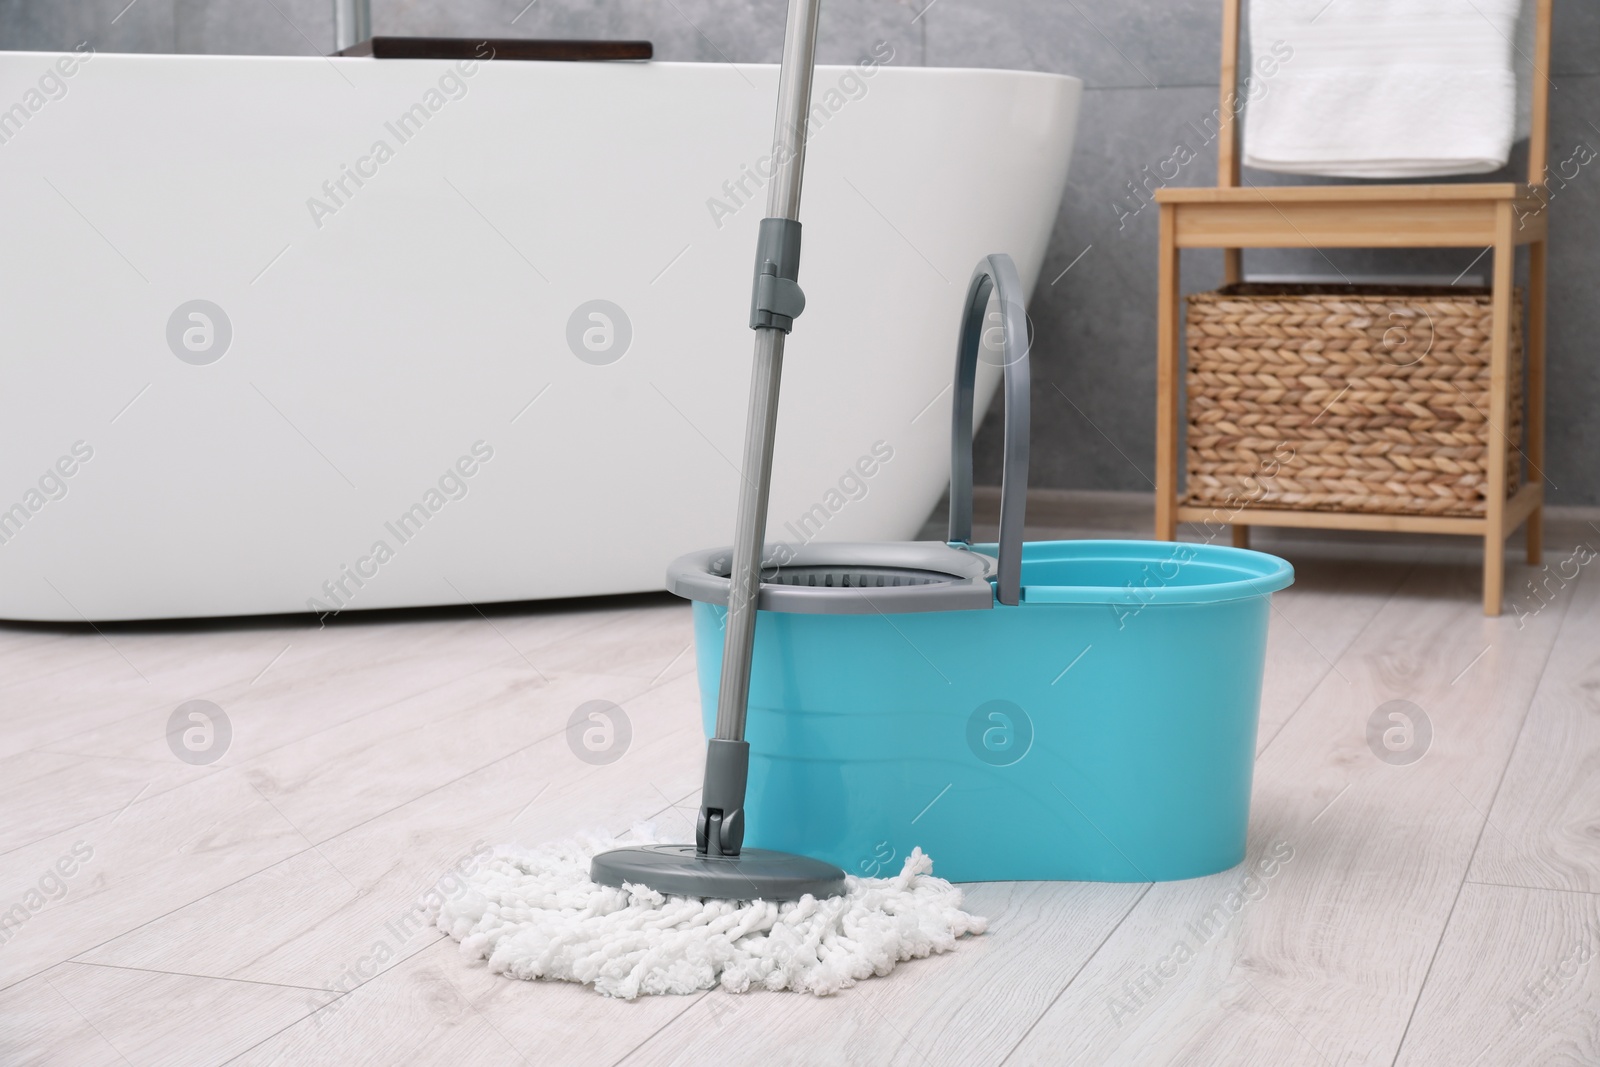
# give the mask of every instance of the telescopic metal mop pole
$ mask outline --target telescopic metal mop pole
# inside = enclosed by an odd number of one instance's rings
[[[696,842],[698,853],[737,856],[743,840],[743,805],[748,769],[748,746],[744,737],[783,354],[786,336],[805,304],[797,281],[801,230],[798,219],[820,0],[790,0],[779,82],[772,176],[766,217],[760,223],[750,323],[756,334],[731,573],[723,660],[714,738],[708,742],[707,763]]]

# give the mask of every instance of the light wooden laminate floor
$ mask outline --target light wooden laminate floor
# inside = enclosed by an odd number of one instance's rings
[[[87,627],[0,626],[0,912],[0,1064],[950,1064],[1589,1065],[1600,1063],[1600,651],[1600,574],[1580,561],[1600,549],[1600,527],[1575,519],[1551,523],[1544,570],[1511,565],[1505,617],[1481,617],[1475,543],[1261,532],[1256,545],[1294,561],[1299,581],[1275,599],[1254,786],[1250,857],[1290,855],[1226,924],[1201,937],[1196,922],[1242,886],[1244,870],[1174,884],[998,883],[970,886],[969,907],[991,918],[989,934],[826,1000],[790,994],[710,994],[614,1002],[573,986],[504,980],[461,958],[452,942],[402,921],[413,903],[480,843],[533,842],[596,826],[619,831],[644,818],[690,833],[702,756],[688,609],[664,596],[351,618],[319,630],[301,620]],[[633,726],[625,756],[606,766],[578,760],[565,741],[568,715],[590,699],[621,705]],[[1413,701],[1433,725],[1426,756],[1403,767],[1377,759],[1365,738],[1370,715],[1389,700]],[[175,707],[199,698],[223,708],[232,734],[220,759],[192,764],[176,758],[165,733]],[[1142,534],[1145,519],[1109,508],[1088,535]]]

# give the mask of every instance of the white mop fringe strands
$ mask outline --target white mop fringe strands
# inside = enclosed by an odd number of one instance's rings
[[[608,835],[595,833],[530,849],[503,845],[467,879],[466,891],[430,910],[437,927],[459,943],[464,957],[487,960],[491,971],[519,979],[552,979],[588,984],[604,995],[626,999],[646,994],[685,994],[720,986],[731,993],[757,989],[833,994],[869,977],[888,975],[899,962],[952,950],[962,935],[983,933],[988,921],[962,910],[963,891],[932,874],[933,861],[916,848],[893,878],[849,878],[844,896],[781,903],[667,897],[642,885],[608,888],[589,880],[592,855],[620,844]],[[638,827],[624,844],[656,842],[651,827]]]

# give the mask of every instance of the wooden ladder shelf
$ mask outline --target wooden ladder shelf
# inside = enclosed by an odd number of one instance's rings
[[[1541,563],[1544,446],[1547,193],[1544,188],[1547,157],[1551,0],[1536,0],[1537,30],[1528,182],[1264,187],[1241,184],[1235,101],[1240,47],[1240,0],[1224,0],[1221,126],[1219,132],[1219,185],[1214,188],[1163,188],[1155,192],[1159,213],[1156,538],[1175,541],[1179,522],[1217,521],[1217,508],[1184,505],[1179,492],[1182,303],[1179,266],[1183,249],[1223,249],[1225,282],[1241,281],[1243,248],[1400,247],[1485,248],[1493,253],[1490,434],[1510,424],[1510,356],[1515,250],[1525,244],[1529,251],[1526,351],[1526,447],[1529,481],[1509,497],[1506,449],[1489,448],[1487,514],[1461,517],[1301,510],[1250,507],[1226,512],[1235,545],[1247,545],[1249,526],[1264,526],[1459,534],[1482,537],[1484,549],[1483,611],[1490,616],[1502,612],[1505,540],[1526,522],[1527,562]]]

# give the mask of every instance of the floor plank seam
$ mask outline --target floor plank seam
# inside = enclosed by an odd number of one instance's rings
[[[705,990],[693,998],[683,1009],[665,1022],[613,1063],[610,1067],[619,1067],[668,1029],[676,1024],[712,994],[713,990]]]
[[[224,1067],[228,1064],[234,1063],[248,1054],[287,1031],[301,1024],[330,1005],[341,999],[349,994],[343,994],[328,1003],[297,1018],[262,1038],[254,1044],[242,1050],[238,1053],[221,1062],[217,1067]]]
[[[124,1064],[132,1065],[125,1055],[106,1036],[97,1025],[46,977],[41,980],[53,992],[77,1015],[94,1031],[104,1045],[112,1050]]]
[[[1051,1000],[1035,1017],[1028,1027],[1000,1060],[996,1061],[996,1067],[1003,1067],[1026,1041],[1041,1020],[1053,1009],[1055,1005],[1111,939],[1126,920],[1145,898],[1154,886],[1153,882],[1145,885],[1143,890],[1128,907],[1123,914],[1057,992]]]
[[[70,664],[31,678],[19,679],[0,688],[0,691],[15,686],[44,680],[55,674],[74,672],[83,669],[81,664]],[[125,723],[142,715],[150,713],[150,709],[134,712],[109,721],[104,726],[114,726]],[[45,742],[47,746],[66,739],[72,735],[63,735]],[[91,635],[68,635],[70,639],[87,641]]]
[[[1561,888],[1546,886],[1536,886],[1513,883],[1494,882],[1475,879],[1468,879],[1467,884],[1490,887],[1516,889],[1531,892],[1553,893],[1600,897],[1600,891],[1569,888]]]
[[[613,1066],[623,1063],[626,1059],[635,1054],[638,1050],[642,1048],[668,1027],[672,1025],[680,1018],[694,1007],[704,996],[708,995],[708,991],[689,999],[689,1001],[680,1012],[671,1019],[664,1023],[632,1049],[624,1055],[621,1059],[617,1060]],[[669,798],[667,798],[667,805],[648,813],[646,818],[655,818],[679,806],[687,801],[694,796],[698,790],[692,790],[675,803]],[[465,1004],[487,1024],[499,1034],[499,1031],[477,1008],[466,995],[460,992],[459,988],[455,987],[454,982],[451,982],[452,988],[456,988],[456,992],[460,996]],[[363,983],[342,994],[340,1000],[344,996],[348,996],[364,986],[381,978],[395,969],[393,966],[384,971]],[[519,1058],[526,1059],[521,1050],[502,1033],[500,1035],[512,1048],[517,1054]],[[449,940],[442,935],[422,947],[425,949],[444,940]],[[286,1030],[304,1021],[308,1016],[303,1016],[282,1029]],[[627,830],[617,831],[617,836],[627,832]],[[270,1035],[268,1039],[277,1036],[276,1034]],[[395,966],[398,967],[399,963],[404,961],[397,961]],[[281,1029],[278,1033],[284,1032]],[[417,951],[422,951],[422,948]],[[408,955],[407,959],[411,958]],[[448,975],[446,977],[448,982]]]
[[[81,663],[70,663],[59,667],[50,669],[39,674],[15,679],[0,688],[0,692],[19,686],[46,681],[59,674],[69,674],[83,670],[89,665]],[[64,635],[65,640],[73,640],[87,644],[91,634],[73,635]]]
[[[510,661],[514,657],[508,656],[503,660],[496,661],[462,676],[417,692],[362,713],[350,719],[339,722],[323,728],[296,740],[265,750],[256,757],[269,754],[282,748],[347,724],[357,722],[368,715],[391,708],[396,704],[428,694],[446,686],[455,684],[467,678]],[[150,708],[111,720],[103,726],[107,727],[116,726],[150,713]],[[50,746],[68,738],[72,735],[64,735],[44,743]],[[68,753],[76,755],[85,755],[76,753]]]
[[[1324,656],[1327,668],[1310,687],[1292,712],[1283,721],[1267,742],[1256,754],[1256,763],[1267,752],[1316,693],[1328,676],[1336,671],[1336,662],[1342,659],[1358,642],[1375,620],[1379,618],[1413,574],[1421,562],[1420,557],[1409,565],[1390,589],[1384,599],[1343,646],[1336,652],[1333,661]]]
[[[636,820],[624,829],[613,832],[613,836],[619,838],[631,831],[632,827],[641,821],[648,821],[653,820],[668,812],[676,809],[685,804],[700,791],[698,787],[692,790],[676,803],[667,798],[667,806],[648,813],[644,820]]]
[[[238,886],[252,878],[314,851],[310,846],[271,863],[255,871],[244,874],[234,881],[208,891],[200,896],[108,937],[103,941],[90,946],[59,962],[89,963],[79,958],[104,947],[112,942],[186,909],[216,894]],[[0,986],[0,992],[11,986]]]
[[[88,759],[140,763],[158,766],[169,766],[167,759],[149,759],[138,757],[77,752],[40,747],[23,750],[21,755],[32,754],[44,754],[68,757],[79,759]]]
[[[1464,869],[1462,878],[1435,943],[1422,981],[1419,985],[1408,1015],[1407,1021],[1390,1062],[1390,1067],[1395,1067],[1401,1055],[1418,1007],[1424,995],[1440,951],[1448,934],[1451,923],[1466,883]],[[1486,817],[1479,829],[1473,851],[1474,855],[1487,827]],[[1471,857],[1470,853],[1465,868],[1470,869]]]
[[[393,814],[405,807],[464,780],[529,749],[563,735],[567,731],[564,726],[506,753],[482,765],[471,769],[451,780],[429,789],[391,808],[373,815],[339,831],[319,841],[318,845],[326,844],[373,821]]]
[[[397,704],[420,697],[466,680],[477,675],[505,665],[520,657],[509,656],[504,659],[485,665],[459,677],[380,706],[349,719],[312,732],[256,754],[235,767],[212,770],[176,784],[169,788],[142,798],[141,803],[163,796],[230,770],[244,770],[252,764],[281,749],[313,739],[324,733],[358,722],[362,719],[374,714],[391,709]],[[564,732],[564,727],[534,740],[529,743],[469,771],[443,785],[449,785],[480,770],[485,769],[506,758],[558,735]],[[67,833],[84,827],[105,817],[111,811],[104,811],[98,815],[74,825],[53,832],[38,840],[44,840],[49,837]],[[58,754],[74,756],[80,758],[95,758],[120,759],[129,757],[104,757],[91,754],[66,752]],[[380,817],[429,794],[423,793],[389,810],[378,814],[372,818]],[[36,840],[18,845],[11,849],[0,851],[0,857],[37,843]],[[371,820],[369,819],[342,830],[317,844],[322,844]],[[440,721],[439,719],[433,719],[413,729],[423,729]],[[652,684],[636,696],[641,696],[659,687]],[[115,722],[122,722],[146,713],[140,712]],[[140,761],[154,763],[159,761]]]
[[[394,965],[345,991],[341,991],[333,999],[309,1011],[262,1038],[254,1044],[222,1062],[218,1067],[225,1067],[277,1037],[285,1032],[303,1024],[306,1020],[314,1017],[334,1004],[346,999],[367,985],[389,974],[406,962],[443,940],[443,935],[420,946],[414,951],[396,959]],[[320,989],[316,992],[336,992],[328,989]]]
[[[1562,600],[1559,618],[1520,719],[1516,735],[1497,776],[1494,790],[1486,807],[1473,848],[1466,859],[1456,893],[1441,929],[1417,992],[1390,1065],[1394,1067],[1398,1063],[1418,1008],[1424,996],[1440,951],[1448,934],[1451,923],[1485,833],[1490,827],[1490,820],[1516,747],[1516,740],[1520,740],[1549,668],[1550,661],[1565,626],[1573,595],[1569,590]]]
[[[235,983],[303,991],[320,992],[329,992],[324,988],[277,982],[270,982],[253,979],[229,977],[163,969],[104,963],[78,960],[74,958],[62,961],[58,966],[73,966],[190,978],[199,980]]]
[[[472,1001],[442,969],[441,974],[445,983],[467,1008],[496,1034],[522,1063],[534,1067],[517,1045],[491,1020]]]
[[[1582,574],[1576,582],[1571,583],[1562,590],[1565,594],[1560,609],[1560,617],[1555,634],[1526,709],[1511,747],[1506,763],[1484,816],[1486,823],[1492,818],[1505,778],[1526,736],[1533,709],[1538,702],[1548,674],[1550,662],[1554,652],[1565,634],[1571,612],[1571,604],[1575,599],[1581,582],[1594,579],[1591,574]],[[1477,851],[1476,845],[1467,867],[1469,874],[1476,861]],[[1496,832],[1506,836],[1496,827]]]
[[[483,666],[451,681],[446,681],[442,685],[420,691],[412,694],[396,701],[392,701],[368,712],[360,713],[357,717],[339,722],[321,729],[315,729],[309,734],[286,741],[279,745],[262,750],[236,766],[227,766],[227,768],[214,768],[184,780],[158,792],[150,793],[149,797],[144,797],[145,801],[154,800],[158,797],[164,797],[170,793],[176,792],[180,789],[185,789],[196,782],[202,782],[232,769],[245,769],[253,763],[267,757],[278,750],[287,749],[292,745],[300,744],[334,729],[338,729],[351,723],[356,723],[369,715],[376,715],[376,713],[391,709],[396,704],[402,704],[406,701],[432,693],[438,689],[458,683],[488,670],[492,670],[511,661],[515,657],[507,656],[506,658]],[[69,833],[73,830],[79,830],[104,818],[111,811],[103,811],[89,819],[67,827],[48,833],[43,837],[33,841],[28,841],[17,846],[0,851],[0,856],[7,856],[20,848],[27,848],[31,845],[37,845],[38,841],[48,840],[48,838],[55,837],[60,833]],[[104,758],[108,760],[117,760],[117,758],[133,758],[135,757],[102,757],[93,753],[79,752],[59,752],[58,755],[71,755],[78,758],[93,758],[97,760]],[[135,712],[117,720],[111,721],[106,725],[113,726],[129,721],[147,714],[147,712]],[[160,761],[154,760],[140,760],[145,762],[160,766]],[[53,740],[45,744],[54,744]]]
[[[0,992],[39,975],[63,962],[84,962],[79,957],[102,948],[106,945],[196,904],[216,894],[238,886],[252,878],[299,857],[315,852],[319,857],[323,854],[317,851],[320,845],[326,844],[371,822],[389,815],[450,785],[516,754],[524,749],[564,732],[563,730],[516,749],[471,772],[408,800],[386,811],[375,814],[369,818],[342,830],[318,842],[256,870],[242,875],[233,882],[217,887],[198,897],[107,938],[103,941],[88,947],[65,960],[59,960],[14,981],[0,986]],[[657,810],[654,814],[658,815],[672,808],[670,801],[668,807]],[[692,790],[685,799],[694,795]],[[335,873],[343,874],[335,867]]]

